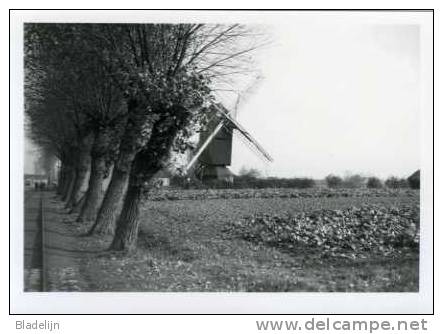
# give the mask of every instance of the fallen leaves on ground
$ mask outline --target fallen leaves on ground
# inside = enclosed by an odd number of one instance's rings
[[[290,250],[296,250],[300,247],[311,247],[325,256],[354,258],[364,257],[369,253],[387,256],[402,252],[402,250],[418,250],[419,242],[419,206],[388,207],[373,205],[358,207],[353,207],[341,210],[317,210],[309,212],[301,212],[290,215],[274,215],[260,214],[247,217],[228,226],[225,232],[233,234],[249,241],[262,243]]]

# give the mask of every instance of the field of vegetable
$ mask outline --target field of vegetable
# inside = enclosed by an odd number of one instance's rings
[[[216,190],[159,191],[145,200],[141,214],[141,223],[137,252],[129,257],[119,254],[105,254],[85,260],[84,270],[91,278],[91,291],[186,291],[305,292],[345,292],[418,291],[419,263],[419,195],[418,191],[362,190],[253,190]],[[110,240],[100,239],[97,249],[103,249]],[[300,196],[286,195],[293,193]]]
[[[177,191],[170,198],[179,200],[148,200],[144,206],[139,246],[141,251],[149,253],[156,271],[145,288],[149,290],[190,291],[418,291],[419,194],[413,191],[363,190],[322,191],[272,190],[212,190],[213,198],[198,200],[199,191]],[[289,193],[301,195],[281,197]]]
[[[325,198],[348,197],[417,197],[417,191],[408,189],[367,189],[363,188],[359,189],[338,189],[320,188],[298,189],[285,188],[265,189],[192,189],[188,190],[164,189],[151,190],[153,191],[145,195],[147,199],[153,201],[176,200],[230,199],[255,198]]]

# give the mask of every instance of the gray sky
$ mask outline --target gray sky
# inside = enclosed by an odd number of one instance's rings
[[[407,176],[419,167],[419,25],[393,25],[321,24],[317,21],[299,24],[295,21],[290,24],[273,26],[272,30],[276,45],[262,52],[259,62],[264,78],[260,86],[240,109],[237,119],[250,131],[276,160],[268,166],[259,159],[238,139],[234,141],[232,171],[238,171],[242,166],[260,168],[265,175],[273,175],[285,177],[304,176],[320,178],[332,173],[354,172],[382,177],[393,175]]]
[[[25,140],[24,144],[25,148],[24,157],[24,173],[27,174],[35,174],[40,172],[37,167],[37,162],[39,155],[39,149],[30,139],[25,136]]]

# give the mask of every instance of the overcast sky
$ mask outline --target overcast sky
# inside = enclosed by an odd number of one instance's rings
[[[241,107],[237,118],[271,154],[275,161],[267,165],[259,159],[237,138],[234,142],[232,171],[238,171],[242,166],[258,168],[266,175],[285,176],[306,176],[320,178],[332,173],[354,172],[382,177],[393,175],[407,176],[419,167],[419,25],[361,25],[348,23],[338,24],[308,24],[305,20],[303,24],[294,23],[271,27],[275,42],[274,46],[262,52],[259,62],[264,78],[255,93]]]

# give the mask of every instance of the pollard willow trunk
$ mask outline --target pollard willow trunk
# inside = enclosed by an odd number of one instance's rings
[[[66,205],[66,208],[72,208],[76,206],[80,200],[82,196],[81,190],[83,186],[87,181],[88,172],[90,167],[90,159],[89,152],[85,151],[82,151],[78,159],[79,159],[76,168],[76,176],[70,196]]]
[[[94,221],[104,196],[103,185],[108,170],[106,160],[106,153],[109,148],[110,142],[109,132],[101,129],[98,129],[95,133],[93,146],[91,152],[91,170],[88,187],[77,221]]]
[[[63,190],[66,182],[66,167],[63,165],[62,165],[59,172],[59,179],[56,191],[56,194],[60,196],[61,195],[63,194]]]
[[[101,206],[98,212],[96,220],[94,224],[90,229],[89,234],[114,234],[117,219],[122,207],[124,196],[127,190],[132,166],[137,153],[149,138],[149,136],[146,131],[146,124],[149,124],[149,120],[153,115],[146,113],[146,109],[136,101],[130,101],[127,108],[130,109],[130,113],[138,121],[131,120],[126,124],[125,129],[120,146],[120,152],[117,161],[115,162],[110,183],[106,192]],[[142,140],[139,138],[145,138]]]
[[[63,190],[62,199],[64,202],[68,200],[70,198],[75,181],[76,177],[76,172],[74,168],[70,168],[69,174],[65,185],[65,189]]]
[[[114,234],[115,226],[118,215],[120,212],[125,192],[126,192],[130,175],[131,166],[135,156],[135,152],[127,152],[126,154],[122,154],[114,166],[110,182],[99,210],[94,224],[90,229],[89,234]]]
[[[76,207],[82,197],[82,190],[83,186],[87,184],[87,179],[90,168],[91,158],[91,149],[93,141],[92,133],[88,133],[80,137],[74,158],[75,158],[74,163],[76,174],[76,178],[66,204],[66,208],[72,209]]]
[[[139,225],[139,215],[140,205],[142,198],[144,181],[150,180],[160,168],[158,164],[159,160],[152,164],[152,155],[143,151],[138,153],[135,159],[128,184],[128,189],[124,200],[122,209],[116,225],[117,225],[113,241],[109,250],[124,251],[132,252],[136,247]],[[143,174],[142,178],[139,177]]]
[[[175,138],[183,124],[179,123],[166,116],[159,120],[154,127],[149,141],[145,149],[137,153],[134,160],[129,181],[127,194],[125,197],[123,207],[117,223],[115,235],[109,250],[124,251],[132,252],[136,247],[139,225],[139,208],[142,196],[144,183],[148,182],[163,166],[163,161],[169,153]],[[188,118],[184,117],[181,122],[185,123]]]
[[[118,221],[114,239],[111,245],[110,249],[115,250],[127,251],[131,252],[135,249],[138,235],[140,205],[142,194],[142,186],[138,185],[130,184],[126,194],[123,207]]]
[[[78,222],[85,221],[94,221],[96,217],[99,208],[103,197],[103,183],[105,178],[106,172],[106,162],[104,156],[92,158],[91,165],[91,171],[88,188],[85,197],[83,204],[80,210],[80,213],[77,219]]]

